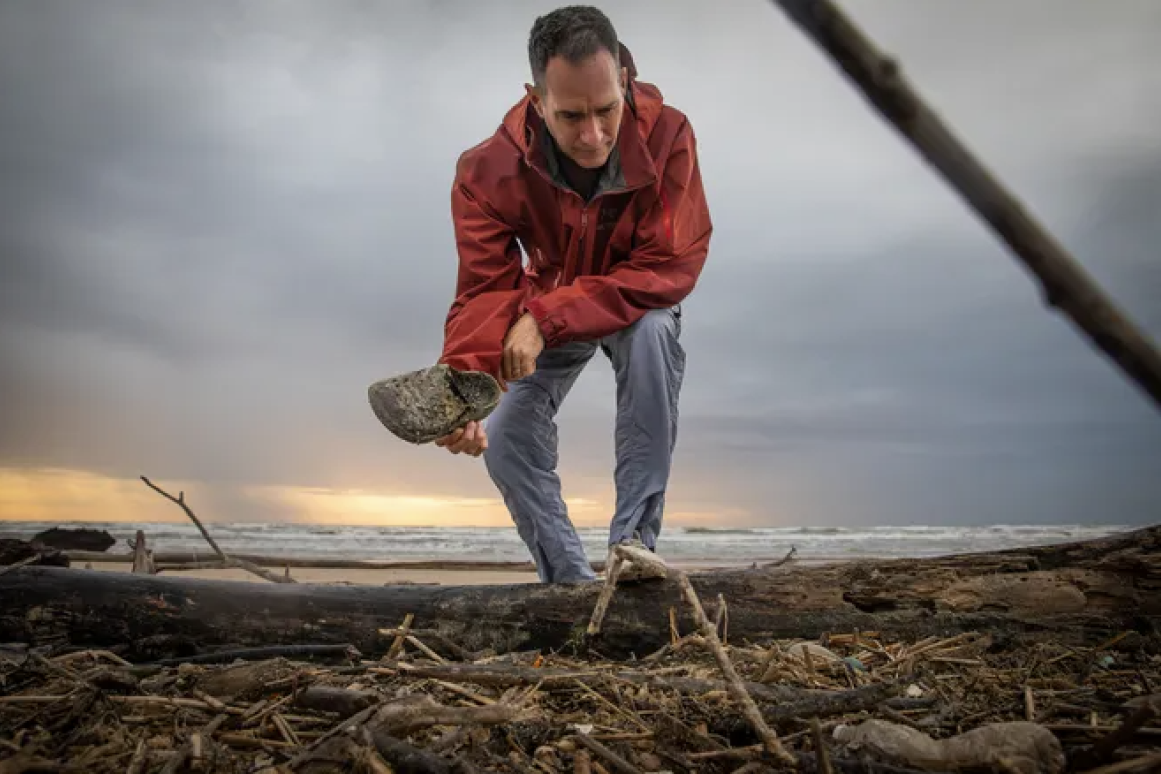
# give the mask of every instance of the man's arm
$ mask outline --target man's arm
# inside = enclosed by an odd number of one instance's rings
[[[513,229],[501,220],[485,202],[481,200],[459,174],[451,191],[451,209],[457,252],[459,257],[455,298],[449,312],[449,321],[455,318],[466,305],[481,294],[496,291],[511,291],[522,287],[524,279],[520,249]]]
[[[627,327],[651,309],[670,307],[684,300],[693,289],[706,261],[712,226],[700,173],[695,134],[687,120],[679,131],[667,160],[658,198],[637,227],[638,244],[627,259],[603,276],[583,276],[571,284],[527,301],[526,310],[537,320],[548,347],[572,340],[599,338]]]
[[[459,259],[455,295],[445,321],[444,344],[440,362],[461,370],[481,370],[500,378],[501,351],[504,337],[514,321],[525,292],[525,280],[520,249],[513,229],[501,219],[471,185],[461,163],[451,193],[451,209],[457,250]]]

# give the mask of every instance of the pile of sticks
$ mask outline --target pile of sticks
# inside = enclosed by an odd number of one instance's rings
[[[149,664],[132,664],[110,651],[11,647],[0,652],[0,772],[241,772],[269,774],[345,772],[622,772],[752,772],[768,770],[904,772],[950,770],[1131,772],[1161,767],[1161,728],[1154,723],[1161,700],[1161,649],[1156,639],[1127,631],[1092,648],[1077,649],[1051,643],[1010,649],[983,631],[909,642],[886,642],[874,631],[833,633],[810,641],[731,642],[725,605],[710,622],[688,582],[682,584],[698,625],[694,631],[679,632],[674,610],[665,647],[641,659],[626,661],[538,652],[472,652],[405,618],[397,628],[380,631],[387,649],[373,658],[348,647],[276,647]]]

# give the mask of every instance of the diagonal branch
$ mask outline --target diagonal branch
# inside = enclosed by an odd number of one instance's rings
[[[296,583],[289,575],[280,576],[248,561],[228,556],[217,544],[184,500],[184,491],[175,497],[154,484],[145,476],[140,476],[144,483],[152,489],[181,508],[199,530],[206,541],[223,562],[231,566],[240,568],[274,583]]]
[[[957,138],[906,81],[897,62],[878,51],[867,35],[830,0],[774,0],[799,29],[823,51],[879,112],[905,137],[1003,241],[1041,284],[1047,306],[1062,309],[1093,343],[1161,407],[1161,355],[1152,342],[1131,322],[1057,240],[1041,226],[1025,208]]]
[[[686,601],[692,609],[695,620],[708,648],[712,653],[726,679],[728,693],[738,704],[743,715],[752,726],[761,740],[766,751],[781,763],[795,764],[795,760],[783,747],[776,733],[766,722],[761,712],[729,658],[719,639],[715,626],[707,617],[697,594],[684,571],[677,570],[675,574]]]

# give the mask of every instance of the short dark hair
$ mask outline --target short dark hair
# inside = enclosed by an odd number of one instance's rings
[[[619,69],[619,42],[613,24],[603,12],[593,6],[573,5],[560,8],[536,19],[530,33],[528,47],[529,58],[534,84],[541,87],[549,60],[555,56],[561,56],[571,63],[579,63],[603,49],[610,53]]]

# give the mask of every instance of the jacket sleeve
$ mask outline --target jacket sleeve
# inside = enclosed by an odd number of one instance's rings
[[[521,254],[515,233],[461,177],[457,176],[451,195],[451,209],[458,260],[455,297],[448,318],[454,318],[462,308],[479,295],[494,291],[512,291],[523,287],[524,279]]]
[[[520,248],[513,229],[500,218],[480,192],[473,187],[461,161],[451,193],[451,208],[458,259],[455,295],[445,320],[443,349],[439,362],[464,370],[482,370],[498,376],[503,338],[519,312],[526,286]]]
[[[605,275],[586,275],[567,285],[530,299],[525,307],[538,322],[548,347],[574,340],[599,338],[627,327],[652,309],[671,307],[681,302],[692,292],[706,260],[712,229],[712,225],[701,177],[695,136],[689,122],[685,121],[672,144],[657,191],[657,197],[637,226],[634,248],[628,257]]]

